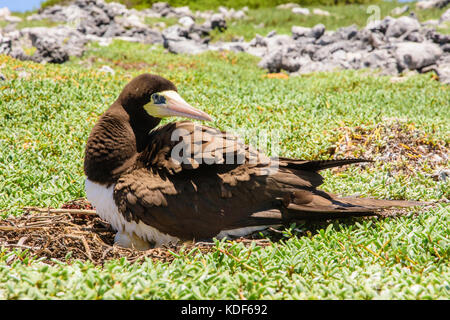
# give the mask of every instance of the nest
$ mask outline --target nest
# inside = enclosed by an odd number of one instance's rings
[[[23,215],[0,220],[0,248],[4,246],[8,250],[20,249],[28,251],[29,255],[37,258],[41,258],[43,262],[55,265],[58,261],[70,263],[74,259],[91,262],[96,265],[103,265],[107,260],[125,258],[132,263],[149,258],[156,261],[171,262],[181,250],[191,250],[196,249],[204,253],[219,250],[212,242],[192,242],[141,251],[114,245],[114,239],[115,233],[110,224],[98,217],[88,202],[82,198],[68,203],[59,209],[27,207]],[[255,239],[241,238],[235,240],[247,245],[254,241],[263,246],[271,244],[268,239]],[[22,259],[20,255],[11,255],[6,261],[10,264],[17,259]]]
[[[370,128],[359,126],[353,128],[345,127],[339,128],[340,137],[335,146],[330,152],[334,158],[363,158],[392,163],[394,172],[402,172],[408,174],[413,174],[422,169],[426,165],[432,170],[436,170],[448,164],[450,147],[447,142],[438,140],[431,139],[427,134],[415,128],[413,124],[408,124],[397,121],[390,123],[378,123],[375,128]]]

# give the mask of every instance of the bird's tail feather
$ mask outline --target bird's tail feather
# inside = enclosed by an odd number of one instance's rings
[[[373,162],[373,160],[365,159],[348,159],[326,160],[300,160],[285,158],[280,158],[280,162],[282,166],[286,166],[286,167],[298,170],[311,171],[318,171],[334,167],[357,163],[368,162]]]
[[[403,208],[417,206],[422,206],[428,204],[427,202],[410,201],[398,200],[383,200],[366,198],[348,197],[332,197],[329,201],[329,203],[317,204],[298,204],[292,203],[288,204],[286,208],[290,218],[295,219],[318,220],[355,217],[364,216],[370,216],[377,215],[381,216],[385,215],[383,209],[394,208]],[[322,196],[316,195],[314,197],[320,197]]]

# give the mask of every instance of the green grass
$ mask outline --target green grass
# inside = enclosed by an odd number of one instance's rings
[[[171,55],[160,47],[116,41],[109,48],[92,44],[85,55],[62,65],[22,62],[0,55],[1,72],[8,80],[0,82],[0,177],[0,215],[21,215],[23,206],[58,207],[65,202],[84,196],[83,158],[85,142],[92,127],[99,116],[116,98],[125,84],[133,77],[144,72],[160,74],[175,82],[185,100],[211,114],[215,120],[211,125],[228,130],[259,128],[279,133],[280,155],[301,158],[328,158],[327,150],[336,143],[337,128],[362,126],[373,127],[378,123],[388,123],[390,118],[401,119],[426,133],[429,139],[450,142],[449,86],[435,81],[432,74],[415,75],[400,83],[390,83],[389,78],[368,70],[321,73],[285,79],[269,79],[257,66],[258,58],[244,54],[210,52],[197,56]],[[0,249],[0,299],[111,299],[200,299],[392,299],[450,299],[449,237],[449,204],[440,203],[432,208],[411,210],[407,216],[397,218],[338,221],[328,225],[301,225],[285,230],[282,241],[272,243],[267,247],[252,246],[247,248],[237,243],[217,243],[210,254],[191,251],[178,252],[172,263],[146,261],[132,264],[124,259],[109,261],[102,267],[79,261],[56,262],[50,266],[20,250]],[[385,198],[430,201],[450,198],[450,182],[436,181],[430,177],[431,169],[426,165],[412,173],[390,174],[394,164],[377,164],[364,170],[352,165],[338,174],[326,169],[324,189],[331,192]],[[115,76],[97,71],[104,64],[116,69]],[[11,254],[21,257],[10,266],[7,262]],[[25,72],[29,77],[19,78]]]
[[[108,48],[92,45],[85,57],[60,65],[45,65],[17,61],[5,56],[0,57],[2,72],[8,80],[0,83],[0,112],[4,123],[0,130],[0,170],[3,178],[0,183],[0,209],[4,215],[20,213],[23,206],[58,207],[66,201],[84,196],[82,167],[84,145],[90,130],[98,117],[115,99],[123,86],[134,76],[143,72],[153,72],[173,80],[186,100],[208,112],[216,119],[213,125],[223,129],[252,128],[257,125],[281,132],[281,155],[304,158],[320,157],[335,141],[335,129],[342,126],[373,125],[380,122],[380,112],[386,117],[403,118],[436,139],[449,140],[449,117],[446,111],[450,95],[449,88],[432,79],[430,74],[414,76],[403,83],[390,83],[387,77],[372,77],[365,71],[349,71],[283,79],[266,79],[256,65],[257,59],[246,54],[210,53],[192,57],[167,54],[160,48],[150,50],[149,46],[118,41]],[[343,299],[372,299],[379,298],[424,299],[449,298],[448,227],[449,210],[446,204],[427,210],[415,210],[408,216],[394,219],[358,220],[354,223],[337,222],[327,227],[296,226],[300,231],[287,230],[283,241],[272,244],[266,248],[255,246],[249,249],[235,243],[230,248],[221,242],[211,253],[183,252],[170,264],[147,261],[141,264],[131,264],[123,260],[109,262],[102,268],[78,261],[49,266],[27,256],[26,252],[2,250],[0,254],[0,297],[9,299],[26,298],[100,299],[105,298],[224,299],[238,299],[242,296],[251,299]],[[388,167],[380,166],[367,170],[352,167],[337,175],[325,170],[325,189],[333,192],[377,197],[436,200],[449,196],[449,183],[433,181],[422,169],[412,176],[398,175],[390,178]],[[139,70],[116,67],[116,61],[129,64],[146,62]],[[104,63],[114,67],[117,73],[113,76],[96,71]],[[22,256],[22,260],[9,265],[5,262],[11,254]],[[19,79],[18,74],[25,71],[31,76],[27,79]],[[86,60],[94,64],[85,68]],[[229,256],[220,251],[228,250]]]

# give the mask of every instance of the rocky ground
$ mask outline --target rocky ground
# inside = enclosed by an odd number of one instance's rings
[[[154,44],[161,44],[171,52],[177,54],[197,54],[209,50],[227,50],[252,54],[261,58],[259,66],[273,73],[284,70],[293,75],[303,74],[318,71],[331,71],[337,69],[360,69],[365,68],[382,69],[382,74],[397,75],[405,71],[424,72],[435,71],[442,83],[450,83],[450,35],[437,32],[434,26],[450,22],[450,8],[445,12],[438,21],[419,22],[412,11],[410,15],[397,18],[388,16],[381,20],[371,21],[366,27],[359,29],[354,25],[329,32],[322,23],[310,28],[293,26],[291,35],[280,35],[273,31],[265,36],[257,35],[250,42],[240,41],[211,43],[209,35],[214,28],[220,31],[226,30],[229,19],[245,19],[247,9],[235,10],[221,7],[217,12],[193,12],[187,7],[174,8],[165,3],[155,3],[152,8],[140,11],[128,8],[118,3],[106,3],[102,0],[76,0],[67,6],[53,6],[44,9],[26,18],[31,21],[45,19],[62,24],[52,28],[42,27],[26,28],[19,30],[15,28],[16,17],[3,13],[12,22],[0,32],[0,53],[7,54],[19,59],[40,62],[62,63],[68,60],[70,56],[82,56],[87,41],[97,41],[103,45],[107,45],[114,39],[119,39]],[[160,29],[152,28],[143,22],[145,18],[163,18],[178,18],[178,24],[166,28],[163,22]],[[294,4],[284,4],[274,10],[292,10],[295,14],[310,15],[311,11]],[[447,0],[430,0],[417,3],[420,8],[448,6]],[[408,11],[408,6],[396,8],[392,15],[402,14]],[[314,9],[312,14],[321,15],[331,15],[327,10]],[[22,48],[35,47],[31,54]]]

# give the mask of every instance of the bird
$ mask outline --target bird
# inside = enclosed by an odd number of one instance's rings
[[[93,127],[87,140],[84,159],[85,189],[87,199],[95,207],[97,215],[108,222],[116,232],[113,242],[122,247],[144,250],[186,242],[239,237],[275,226],[281,226],[297,221],[319,220],[376,215],[381,209],[389,207],[405,207],[419,205],[418,201],[386,200],[353,197],[342,197],[317,189],[324,181],[319,171],[330,168],[370,161],[366,159],[307,160],[265,156],[264,152],[241,141],[238,137],[225,131],[188,120],[172,122],[160,126],[162,118],[177,116],[200,121],[212,121],[211,116],[187,103],[180,95],[173,82],[158,75],[144,73],[133,78],[123,89],[119,96],[100,117]]]

